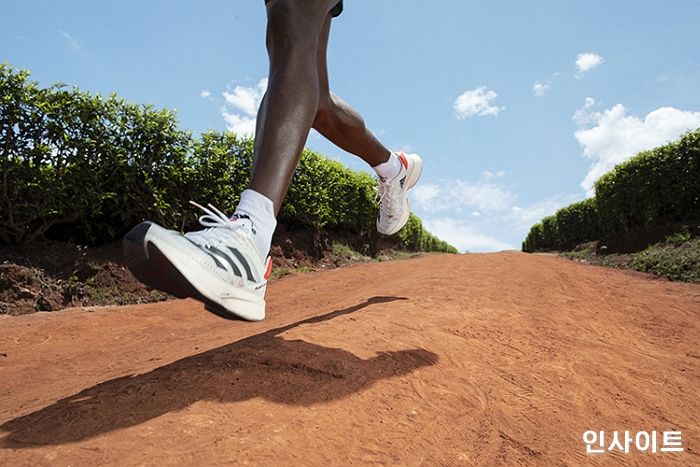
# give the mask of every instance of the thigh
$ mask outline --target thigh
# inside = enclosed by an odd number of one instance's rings
[[[301,44],[305,42],[310,42],[306,45],[315,45],[319,39],[320,32],[325,22],[331,18],[331,12],[337,4],[337,0],[270,0],[266,2],[268,20],[267,31],[268,49],[270,49],[272,39],[279,46],[286,48],[294,44]]]
[[[320,98],[325,99],[330,98],[330,94],[329,81],[327,67],[327,50],[331,24],[331,17],[329,15],[324,22],[320,32],[317,51],[317,65],[319,84]]]
[[[316,17],[320,16],[324,17],[330,14],[333,17],[337,16],[342,12],[343,6],[342,0],[264,0],[269,12],[271,8],[273,9],[281,9],[290,14],[296,14],[298,13]]]

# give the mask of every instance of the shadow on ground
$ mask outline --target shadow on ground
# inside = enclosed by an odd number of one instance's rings
[[[398,297],[373,297],[358,305],[334,311],[243,339],[203,353],[187,357],[144,374],[121,377],[101,383],[37,411],[4,423],[1,428],[8,433],[0,442],[2,448],[21,448],[39,445],[56,445],[84,440],[102,434],[136,425],[170,412],[181,410],[198,401],[238,402],[258,397],[278,403],[304,406],[344,398],[369,386],[381,379],[408,373],[437,363],[437,355],[424,349],[415,349],[378,353],[375,357],[364,360],[345,350],[321,346],[301,340],[286,340],[279,336],[289,329],[302,325],[322,322],[358,311],[370,305],[406,299]]]

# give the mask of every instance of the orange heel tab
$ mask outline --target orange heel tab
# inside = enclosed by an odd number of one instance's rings
[[[264,278],[267,282],[268,281],[272,271],[272,258],[270,257],[268,257],[267,266],[266,271],[264,275]]]
[[[408,162],[406,158],[406,156],[404,152],[399,152],[398,155],[398,157],[405,169],[408,169]]]

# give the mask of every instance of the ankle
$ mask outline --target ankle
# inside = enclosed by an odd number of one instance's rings
[[[271,246],[271,242],[276,226],[276,221],[273,202],[270,199],[254,190],[248,189],[241,194],[241,198],[239,204],[234,212],[234,216],[247,217],[251,223],[252,240],[258,252],[263,259],[267,257]]]
[[[387,161],[383,163],[373,167],[378,176],[383,180],[390,180],[396,177],[400,173],[401,167],[401,163],[397,155],[393,152],[391,152]]]

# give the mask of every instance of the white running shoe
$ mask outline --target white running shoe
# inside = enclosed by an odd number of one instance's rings
[[[387,180],[379,177],[378,195],[380,206],[377,222],[377,229],[380,234],[387,235],[392,235],[396,233],[407,223],[410,213],[407,191],[415,185],[420,177],[423,164],[421,158],[416,154],[406,154],[400,151],[397,155],[401,163],[400,173],[393,180]]]
[[[259,321],[265,318],[265,292],[272,265],[271,258],[262,259],[251,241],[252,225],[248,219],[230,219],[212,205],[207,209],[193,202],[205,212],[199,219],[205,230],[184,234],[164,228],[152,222],[143,222],[132,229],[123,239],[125,263],[134,276],[148,286],[181,298],[192,297],[204,303],[207,310],[227,318],[240,318],[251,321]]]

